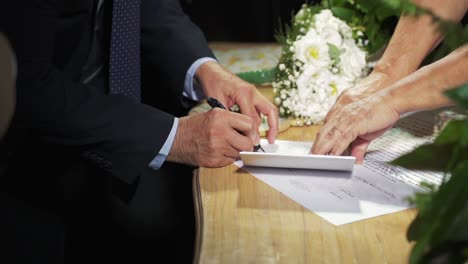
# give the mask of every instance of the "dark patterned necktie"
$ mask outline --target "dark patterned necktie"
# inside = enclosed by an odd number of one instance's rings
[[[111,40],[109,82],[111,94],[122,94],[138,101],[141,99],[140,82],[140,4],[140,0],[113,0],[112,19]]]

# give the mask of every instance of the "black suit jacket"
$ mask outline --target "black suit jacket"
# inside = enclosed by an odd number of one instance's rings
[[[123,96],[106,94],[106,87],[97,87],[80,83],[82,71],[90,50],[90,43],[93,26],[93,0],[16,0],[0,2],[0,28],[11,42],[18,60],[17,107],[8,138],[12,141],[24,132],[40,141],[64,147],[73,152],[82,153],[105,169],[129,183],[133,182],[141,172],[157,154],[165,142],[173,124],[173,116],[148,105],[135,103]],[[202,33],[183,12],[177,0],[142,0],[142,59],[153,74],[164,77],[167,85],[163,87],[151,87],[158,90],[157,95],[171,94],[178,96],[181,101],[185,76],[188,69],[195,60],[202,57],[214,57],[208,46]]]

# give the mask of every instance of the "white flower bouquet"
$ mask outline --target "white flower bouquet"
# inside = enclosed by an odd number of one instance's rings
[[[347,23],[333,15],[329,9],[318,8],[313,6],[304,5],[294,17],[291,25],[286,34],[277,38],[283,46],[282,55],[275,72],[275,77],[272,85],[275,96],[274,101],[279,108],[281,117],[292,117],[294,121],[293,125],[303,125],[320,124],[340,94],[345,90],[350,87],[358,80],[368,74],[369,68],[366,58],[367,54],[365,47],[368,43],[362,31],[358,28],[351,28]]]

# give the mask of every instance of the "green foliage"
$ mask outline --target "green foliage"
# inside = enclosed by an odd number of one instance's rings
[[[410,241],[417,241],[410,255],[410,263],[464,263],[468,258],[468,185],[467,181],[468,173],[468,118],[450,121],[433,143],[420,146],[413,151],[394,160],[393,164],[411,169],[434,170],[443,171],[446,176],[438,188],[432,185],[423,184],[429,191],[425,193],[418,193],[409,201],[419,209],[418,216],[412,223],[408,230],[407,236]],[[449,90],[446,94],[461,107],[468,110],[468,86],[466,84],[456,89]]]
[[[320,3],[322,7],[331,9],[334,15],[345,21],[354,29],[359,30],[364,33],[365,37],[368,41],[366,49],[370,55],[374,54],[384,47],[388,42],[395,27],[399,14],[391,6],[393,1],[389,1],[390,3],[376,1],[374,0],[324,0]]]
[[[274,79],[275,73],[276,75],[276,68],[271,68],[273,69],[265,69],[253,71],[238,73],[237,76],[246,81],[252,84],[257,85],[261,85],[267,83],[271,83]]]
[[[468,84],[464,84],[460,89],[455,89],[447,91],[446,94],[452,100],[456,102],[460,105],[465,109],[468,109]]]
[[[433,143],[421,146],[417,148],[412,152],[400,157],[393,161],[394,164],[411,169],[431,170],[440,171],[448,171],[452,162],[458,162],[458,159],[463,159],[468,160],[468,146],[467,142],[468,128],[468,124],[467,120],[454,120],[446,125],[444,129]],[[452,151],[459,148],[461,152],[457,157],[457,160],[453,161],[455,153]]]
[[[468,198],[468,184],[466,184],[466,179],[468,171],[468,159],[457,162],[451,171],[450,179],[442,183],[440,187],[436,190],[434,186],[431,192],[423,194],[417,194],[414,201],[419,210],[417,218],[413,221],[408,230],[407,236],[409,240],[417,242],[412,251],[410,258],[410,263],[464,263],[468,258],[466,251],[468,248]]]

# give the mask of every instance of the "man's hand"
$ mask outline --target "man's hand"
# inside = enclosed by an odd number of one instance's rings
[[[220,167],[228,165],[234,162],[239,156],[240,151],[253,151],[255,122],[248,116],[218,108],[214,108],[208,112],[180,118],[177,133],[167,159],[169,161],[195,166],[210,167]]]
[[[375,94],[341,107],[330,116],[318,133],[316,140],[311,150],[311,154],[319,154],[342,155],[350,146],[351,155],[356,157],[356,163],[362,164],[367,148],[371,141],[383,134],[387,130],[392,127],[394,123],[398,121],[400,115],[394,108],[391,103],[390,93],[384,90]]]
[[[259,143],[259,127],[261,123],[261,113],[267,117],[269,127],[268,134],[268,141],[273,144],[278,132],[278,111],[277,107],[260,93],[255,86],[246,82],[227,70],[218,63],[213,61],[204,63],[197,71],[196,78],[201,83],[205,95],[211,97],[218,99],[224,105],[229,109],[236,104],[239,106],[241,113],[251,118],[254,126],[254,134],[256,137],[253,142],[255,145]]]

